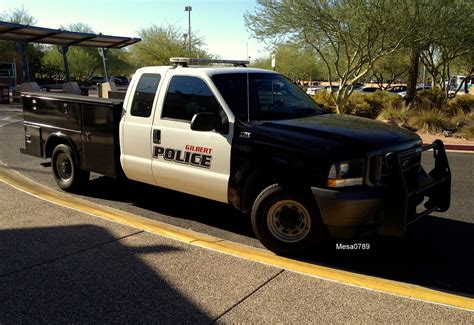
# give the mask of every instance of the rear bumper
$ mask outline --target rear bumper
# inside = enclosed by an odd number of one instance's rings
[[[391,177],[389,186],[377,188],[363,187],[353,190],[345,189],[341,190],[325,189],[313,187],[312,192],[319,207],[323,222],[327,225],[331,235],[338,238],[345,238],[356,237],[375,232],[389,236],[404,236],[407,226],[434,211],[442,212],[447,210],[450,204],[451,180],[451,175],[447,158],[442,141],[436,140],[432,145],[399,153],[388,153],[386,158],[390,165]],[[401,162],[408,156],[413,154],[414,150],[423,151],[433,149],[435,166],[427,175],[421,168],[416,182],[404,175]],[[418,212],[416,207],[424,201],[424,211]]]

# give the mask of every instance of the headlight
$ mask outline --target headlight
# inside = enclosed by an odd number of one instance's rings
[[[363,185],[364,159],[356,159],[354,160],[346,161],[333,164],[330,169],[327,182],[327,187],[343,187],[359,185]]]

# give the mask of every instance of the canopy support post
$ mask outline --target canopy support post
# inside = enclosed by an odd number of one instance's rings
[[[63,58],[66,81],[69,82],[70,80],[70,72],[68,63],[67,58],[67,54],[69,47],[66,45],[62,45],[58,46],[58,51],[62,54]]]

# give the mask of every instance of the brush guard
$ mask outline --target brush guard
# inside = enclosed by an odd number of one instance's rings
[[[451,173],[443,142],[440,140],[435,140],[432,144],[423,146],[421,152],[432,149],[435,162],[434,167],[428,174],[421,168],[415,177],[411,174],[405,174],[402,162],[409,161],[410,157],[420,153],[420,148],[413,149],[401,152],[390,152],[385,157],[388,167],[391,172],[391,179],[383,210],[383,224],[379,231],[380,235],[391,236],[403,236],[406,232],[407,226],[428,215],[433,212],[442,212],[447,211],[450,205],[451,185]],[[417,206],[425,200],[423,211],[417,213]]]

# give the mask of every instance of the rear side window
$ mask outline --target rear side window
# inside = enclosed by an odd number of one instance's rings
[[[193,116],[197,113],[204,112],[208,112],[219,113],[220,109],[220,105],[212,92],[204,81],[196,77],[182,76],[175,76],[171,79],[163,108],[162,118],[168,118],[189,121],[191,121]]]
[[[154,99],[161,77],[159,74],[155,74],[145,73],[139,79],[133,99],[131,110],[131,115],[141,117],[149,117],[151,114],[152,107]]]

